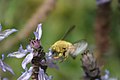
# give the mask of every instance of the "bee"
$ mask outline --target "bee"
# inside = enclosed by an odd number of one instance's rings
[[[87,48],[88,44],[85,40],[81,40],[74,43],[69,42],[64,40],[64,39],[69,32],[75,28],[75,26],[72,26],[65,34],[63,38],[63,39],[56,41],[50,48],[51,53],[52,51],[52,55],[53,59],[58,60],[62,60],[63,61],[67,59],[69,55],[73,58],[75,59],[77,55],[84,52]]]

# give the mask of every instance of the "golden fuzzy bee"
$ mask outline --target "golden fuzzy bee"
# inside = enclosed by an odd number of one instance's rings
[[[65,60],[70,54],[71,56],[71,57],[75,58],[79,53],[83,53],[86,49],[88,45],[88,44],[85,40],[81,40],[75,43],[73,43],[73,44],[64,40],[60,40],[56,42],[50,47],[51,52],[52,50],[52,55],[54,59],[59,59],[57,60],[61,59],[59,60]],[[69,29],[66,34],[68,34],[69,33],[72,28],[73,30],[73,27]]]

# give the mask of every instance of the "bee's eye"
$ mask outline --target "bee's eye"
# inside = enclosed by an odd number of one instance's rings
[[[52,51],[52,55],[54,56],[58,56],[58,53],[56,51]]]
[[[55,54],[54,50],[52,53],[53,54]]]
[[[54,51],[52,51],[52,54],[56,54],[56,52]]]

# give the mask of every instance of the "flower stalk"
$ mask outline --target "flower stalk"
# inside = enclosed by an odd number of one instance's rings
[[[83,78],[83,80],[119,80],[116,78],[111,78],[110,76],[110,72],[107,70],[106,69],[103,76],[102,73],[103,72],[101,68],[101,66],[99,66],[93,54],[94,53],[92,53],[88,50],[86,51],[82,54],[81,63],[82,61],[82,67],[85,74]]]
[[[82,54],[82,57],[81,61],[82,63],[82,67],[85,73],[84,80],[95,80],[96,79],[101,80],[100,69],[100,68],[97,63],[95,58],[94,57],[92,53],[91,54],[89,50],[88,50]]]
[[[34,49],[33,54],[34,52],[33,57],[33,58],[31,62],[32,64],[33,69],[32,72],[32,79],[34,80],[38,80],[39,68],[43,69],[44,71],[45,72],[46,72],[47,66],[46,65],[42,65],[40,62],[43,60],[45,60],[45,53],[41,45],[40,46],[38,49]]]

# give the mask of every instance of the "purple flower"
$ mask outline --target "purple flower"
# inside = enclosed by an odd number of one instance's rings
[[[52,52],[50,50],[47,54],[46,52],[46,58],[45,56],[46,60],[46,65],[51,68],[54,68],[59,69],[59,68],[56,63],[57,62],[52,56]],[[56,61],[56,62],[55,63],[55,61]]]
[[[10,80],[8,78],[4,77],[4,78],[0,76],[0,80]]]
[[[36,40],[40,40],[42,35],[42,24],[40,24],[42,23],[38,24],[38,26],[36,30],[36,32],[34,32],[35,38]]]
[[[0,23],[0,31],[2,31],[2,25]]]
[[[8,54],[7,57],[13,57],[20,58],[24,57],[27,53],[32,51],[32,49],[29,44],[27,47],[28,48],[24,50],[21,44],[18,50],[18,51]]]
[[[116,78],[110,78],[110,72],[107,70],[105,70],[105,75],[100,78],[103,80],[119,80]]]
[[[47,76],[49,75],[45,74],[43,69],[39,68],[38,80],[52,80],[52,76]]]
[[[96,0],[96,4],[98,5],[106,3],[112,1],[110,0]]]
[[[31,62],[31,61],[33,58],[33,53],[32,52],[26,56],[22,63],[22,68],[25,69],[26,69],[26,65]]]
[[[31,78],[33,67],[30,67],[29,70],[27,70],[23,73],[22,74],[17,80],[29,80],[30,76]],[[40,68],[39,69],[38,80],[52,80],[52,76],[48,76],[45,72],[44,74],[44,70]]]
[[[11,34],[17,31],[16,29],[7,29],[3,31],[2,32],[2,27],[0,23],[0,41],[1,41],[7,37]]]
[[[31,62],[32,63],[33,58],[39,56],[39,57],[43,57],[44,59],[41,58],[41,60],[38,60],[38,64],[42,65],[40,66],[37,66],[39,69],[38,79],[39,78],[38,80],[51,80],[52,78],[52,77],[47,75],[43,69],[41,69],[41,66],[45,66],[45,67],[48,66],[53,68],[57,68],[58,70],[58,68],[54,62],[54,61],[51,56],[51,52],[49,52],[46,56],[41,54],[39,55],[38,56],[39,50],[40,48],[41,50],[40,38],[41,40],[42,32],[42,27],[41,29],[42,25],[43,24],[39,24],[36,30],[36,32],[34,32],[35,38],[35,40],[31,40],[30,42],[30,46],[26,49],[24,50],[21,46],[20,49],[16,52],[19,52],[19,55],[18,53],[16,54],[15,55],[13,53],[12,55],[10,54],[7,56],[13,57],[13,54],[14,56],[15,57],[20,58],[26,55],[27,53],[27,55],[24,59],[22,63],[22,67],[25,71],[26,70],[17,80],[29,80],[29,79],[31,76],[33,72],[32,70],[34,69],[34,66],[29,68],[29,69],[28,71],[26,65]],[[18,54],[18,57],[17,55]]]
[[[8,56],[7,57],[23,58],[22,57],[26,56],[25,59],[23,60],[23,62],[22,62],[22,67],[23,69],[26,69],[26,66],[29,63],[30,63],[33,57],[33,53],[32,52],[33,52],[33,48],[30,47],[30,45],[29,45],[26,47],[27,49],[26,49],[25,50],[22,48],[22,45],[20,45],[19,50],[15,52],[8,54]],[[27,55],[27,53],[30,53]],[[27,55],[27,56],[26,55]]]
[[[36,32],[33,33],[35,34],[35,40],[31,40],[30,45],[28,45],[26,49],[23,49],[22,45],[20,45],[20,47],[19,47],[18,51],[9,54],[9,53],[7,57],[23,58],[22,57],[26,56],[25,59],[23,60],[23,62],[22,62],[22,67],[23,69],[26,69],[26,65],[31,62],[32,58],[33,58],[33,49],[35,48],[36,49],[40,47],[40,40],[42,35],[42,28],[41,27],[42,27],[42,24],[39,24],[38,27],[37,27]],[[0,30],[1,30],[1,27],[0,27]],[[29,54],[28,53],[29,53]],[[28,55],[27,54],[28,54]],[[27,56],[26,56],[27,55]]]
[[[1,80],[10,80],[8,78],[4,78]]]
[[[31,40],[30,42],[30,46],[35,49],[38,49],[40,46],[40,41],[42,34],[42,24],[38,24],[38,26],[36,30],[36,32],[34,32],[35,38],[35,40]]]
[[[30,43],[30,47],[33,49],[38,49],[40,46],[40,41],[42,34],[42,27],[41,29],[42,25],[43,24],[38,24],[38,28],[37,26],[36,32],[34,32],[35,36],[35,40],[31,40]],[[26,65],[31,62],[32,58],[33,60],[33,55],[34,53],[32,49],[30,53],[30,54],[27,55],[23,61],[22,64],[23,69],[26,69]]]
[[[31,78],[33,67],[30,67],[29,70],[27,70],[23,73],[22,74],[17,80],[29,80],[30,76]]]
[[[4,72],[8,71],[13,74],[14,74],[14,73],[11,67],[5,63],[3,61],[4,57],[3,55],[1,60],[0,58],[0,67]]]

